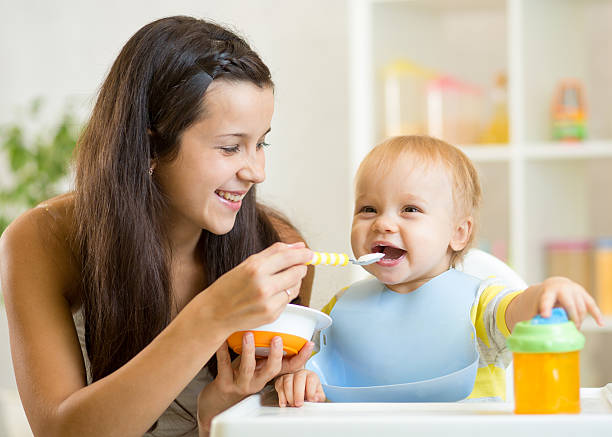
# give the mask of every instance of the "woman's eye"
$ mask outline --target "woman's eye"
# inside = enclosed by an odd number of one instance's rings
[[[237,153],[240,149],[238,145],[234,145],[232,146],[221,146],[220,149],[224,152],[228,154],[232,154]]]
[[[405,206],[402,211],[408,213],[417,213],[421,211],[417,208],[413,206]]]
[[[264,141],[257,143],[257,149],[262,149],[262,148],[271,146],[271,144]]]

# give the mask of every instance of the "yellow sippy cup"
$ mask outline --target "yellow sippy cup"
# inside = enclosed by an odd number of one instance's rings
[[[576,328],[573,322],[568,320],[565,310],[561,308],[554,308],[550,317],[544,318],[540,316],[516,324],[511,336],[507,340],[508,347],[513,351],[514,369],[514,382],[515,414],[580,413],[579,352],[584,346],[585,338]]]

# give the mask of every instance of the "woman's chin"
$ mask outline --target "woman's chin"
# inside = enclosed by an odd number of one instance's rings
[[[206,223],[202,228],[216,235],[224,235],[230,232],[233,228],[235,224],[235,219],[231,221],[221,221],[214,223]]]

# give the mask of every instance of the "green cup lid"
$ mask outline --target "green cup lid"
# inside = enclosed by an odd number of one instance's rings
[[[583,334],[578,331],[573,322],[568,320],[565,310],[561,308],[554,308],[550,317],[545,318],[538,315],[530,320],[517,323],[514,328],[511,336],[507,338],[507,344],[511,351],[522,353],[558,353],[575,351],[583,348],[585,341]]]

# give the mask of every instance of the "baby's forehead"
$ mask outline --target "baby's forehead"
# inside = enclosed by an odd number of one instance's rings
[[[354,184],[354,200],[358,203],[374,196],[394,197],[401,198],[405,201],[412,199],[444,198],[448,196],[452,199],[456,196],[452,173],[442,160],[431,159],[425,160],[412,156],[399,156],[394,160],[385,160],[374,162],[365,162],[358,173]]]
[[[355,180],[355,185],[358,186],[361,184],[371,182],[373,178],[392,177],[400,177],[413,173],[429,173],[443,170],[438,173],[445,174],[450,173],[446,164],[438,157],[434,157],[422,156],[416,153],[410,152],[404,152],[397,155],[390,154],[377,156],[368,156],[361,165]]]

